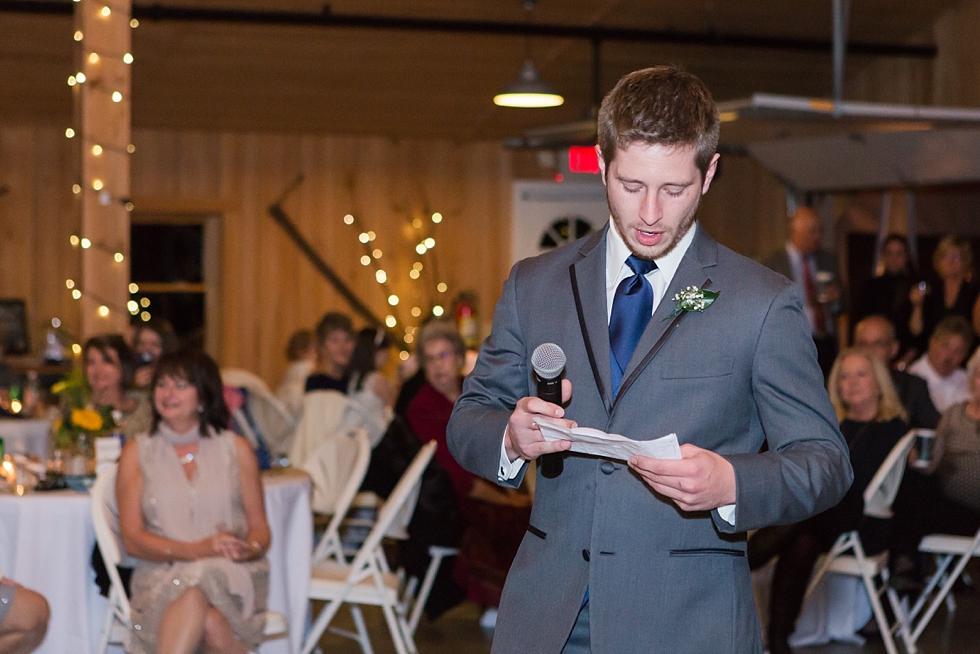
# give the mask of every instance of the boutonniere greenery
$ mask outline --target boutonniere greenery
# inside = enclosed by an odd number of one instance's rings
[[[670,319],[682,313],[691,311],[702,312],[708,307],[717,299],[719,292],[715,291],[706,290],[696,286],[689,286],[677,294],[672,298],[676,305],[673,310],[664,320]]]

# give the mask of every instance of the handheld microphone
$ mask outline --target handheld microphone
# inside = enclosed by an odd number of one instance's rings
[[[537,397],[560,406],[562,402],[561,391],[561,383],[566,362],[566,356],[560,347],[553,343],[543,343],[534,350],[531,357],[531,363],[537,382]],[[563,470],[563,457],[561,452],[542,455],[539,462],[542,475],[547,478],[554,478],[560,475]]]

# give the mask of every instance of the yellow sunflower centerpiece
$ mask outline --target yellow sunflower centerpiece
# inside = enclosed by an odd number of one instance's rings
[[[88,400],[89,391],[81,370],[77,368],[63,380],[52,386],[52,392],[60,397],[61,417],[53,426],[55,447],[61,450],[88,456],[96,437],[110,433],[116,428],[111,406],[101,406],[93,407]]]

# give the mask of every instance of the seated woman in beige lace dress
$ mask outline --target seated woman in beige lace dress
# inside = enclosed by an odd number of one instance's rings
[[[131,587],[132,627],[126,652],[171,654],[196,652],[236,654],[254,649],[261,640],[268,589],[268,562],[263,556],[271,543],[258,464],[252,449],[243,438],[225,430],[229,415],[222,394],[222,386],[217,364],[203,352],[178,352],[164,355],[157,364],[152,383],[153,403],[153,428],[125,445],[119,463],[116,490],[121,538],[128,554],[138,560]]]

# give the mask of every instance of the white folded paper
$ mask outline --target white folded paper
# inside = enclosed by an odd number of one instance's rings
[[[681,456],[676,434],[672,433],[651,441],[637,441],[615,434],[609,434],[597,429],[580,427],[571,430],[539,418],[535,418],[544,439],[548,441],[567,440],[572,442],[571,451],[600,457],[625,461],[635,455],[664,459],[680,460]]]

